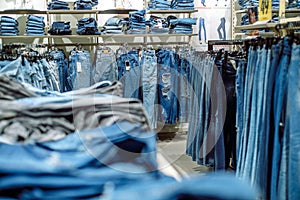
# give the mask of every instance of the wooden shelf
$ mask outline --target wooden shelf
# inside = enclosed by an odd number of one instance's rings
[[[147,14],[170,14],[175,13],[173,14],[188,13],[195,13],[199,11],[197,10],[149,10],[148,9]]]
[[[250,25],[236,26],[235,28],[238,30],[250,30],[265,29],[271,29],[275,28],[278,23],[266,23],[264,24],[254,24]]]

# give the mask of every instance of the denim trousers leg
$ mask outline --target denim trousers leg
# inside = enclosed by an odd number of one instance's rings
[[[149,117],[150,123],[151,121],[152,128],[156,128],[156,122],[157,124],[156,115],[156,111],[155,106],[157,98],[157,58],[155,55],[155,51],[151,50],[147,51],[143,51],[142,65],[142,76],[143,96],[143,101],[144,105]]]
[[[288,96],[287,109],[289,113],[290,118],[288,122],[289,124],[289,131],[287,135],[289,144],[288,161],[289,164],[288,169],[288,199],[300,199],[300,191],[299,187],[300,183],[300,174],[299,170],[300,162],[300,153],[299,155],[300,149],[300,127],[299,122],[300,114],[299,116],[300,110],[300,102],[299,104],[300,96],[300,67],[299,69],[300,63],[300,45],[295,43],[294,43],[292,47],[292,51],[291,60],[289,68],[289,73]]]
[[[284,101],[284,97],[286,92],[287,82],[287,72],[290,59],[291,48],[289,44],[289,38],[284,38],[283,45],[282,54],[276,74],[276,79],[274,93],[274,108],[273,106],[274,112],[274,145],[273,150],[272,173],[272,179],[273,184],[271,186],[272,191],[271,193],[271,197],[278,198],[283,197],[286,193],[286,188],[284,178],[286,172],[282,168],[280,162],[283,152],[282,139],[280,136],[280,124],[282,112]]]

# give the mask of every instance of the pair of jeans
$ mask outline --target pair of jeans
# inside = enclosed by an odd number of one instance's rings
[[[92,69],[90,53],[87,51],[72,51],[70,54],[70,59],[68,77],[67,79],[70,86],[71,90],[76,90],[82,88],[86,88],[92,85]]]
[[[157,75],[157,58],[154,50],[146,50],[148,51],[143,51],[142,58],[141,57],[142,78],[143,99],[143,103],[146,109],[152,128],[156,128],[157,126],[157,111],[156,106],[157,102],[157,82],[158,84]]]
[[[162,106],[158,108],[158,116],[161,116],[157,119],[160,121],[167,124],[176,124],[176,117],[175,113],[177,113],[177,108],[176,91],[177,89],[174,84],[177,81],[176,76],[178,75],[175,63],[174,53],[168,50],[162,49],[156,53],[157,58],[158,70],[158,104]]]
[[[199,20],[199,25],[198,38],[200,42],[202,39],[202,30],[203,28],[204,41],[207,41],[206,33],[205,20],[205,19],[200,17]]]
[[[58,0],[51,0],[53,1],[49,3],[48,6],[48,10],[69,10],[70,8],[69,9],[69,4],[67,2]]]
[[[107,47],[108,48],[98,49],[97,50],[95,56],[95,65],[93,75],[93,83],[97,83],[103,81],[110,81],[112,82],[118,80],[117,77],[118,70],[117,66],[115,52],[114,54],[113,50]]]
[[[194,0],[172,0],[171,4],[171,8],[177,10],[193,10],[194,8]]]
[[[223,17],[219,20],[221,21],[219,26],[218,26],[217,30],[219,37],[219,39],[224,40],[226,40],[226,32],[225,25],[226,21],[224,17]],[[221,33],[223,32],[223,34]],[[221,31],[222,29],[222,32]]]
[[[72,89],[69,84],[67,80],[68,76],[68,68],[69,68],[68,64],[68,60],[65,56],[64,52],[60,50],[56,50],[58,51],[51,51],[50,54],[53,58],[54,61],[57,66],[59,76],[59,80],[60,92],[64,92],[72,90]]]
[[[300,63],[300,48],[299,44],[293,43],[292,46],[292,51],[288,75],[289,80],[287,92],[287,111],[289,114],[289,119],[286,120],[286,126],[288,126],[288,130],[285,136],[286,137],[285,141],[287,142],[286,147],[289,150],[286,152],[288,159],[287,177],[286,179],[288,182],[287,186],[288,192],[287,199],[296,199],[300,198],[299,187],[296,186],[300,184],[299,172],[297,169],[300,163],[299,152],[300,132],[298,120],[299,118],[299,97],[300,93],[299,89],[300,83],[299,81],[300,75],[299,67]]]
[[[70,22],[53,22],[52,26],[50,30],[47,32],[50,33],[52,35],[68,35],[72,34],[72,31],[70,29]]]
[[[146,21],[146,25],[148,25],[150,27],[164,28],[168,28],[169,26],[168,22],[166,18],[159,17],[157,16],[151,15],[149,20]]]
[[[79,20],[77,25],[78,27],[77,32],[76,30],[77,34],[82,35],[94,35],[101,34],[98,31],[98,26],[96,20],[93,18],[83,18]]]
[[[124,18],[109,18],[106,22],[104,26],[101,31],[102,33],[111,34],[119,34],[123,33],[123,28],[125,23],[126,23]]]
[[[291,50],[290,42],[291,38],[285,37],[282,44],[282,50],[281,55],[276,73],[276,76],[274,92],[274,105],[273,109],[274,115],[274,130],[273,153],[272,168],[271,193],[271,197],[281,199],[285,199],[288,192],[288,182],[287,178],[288,170],[286,166],[288,162],[288,148],[286,138],[288,131],[289,124],[285,124],[289,119],[289,117],[285,118],[285,114],[286,102],[286,96],[288,81],[288,71],[290,63],[291,55]],[[282,128],[280,124],[284,124],[284,132]]]
[[[145,32],[146,28],[146,24],[145,15],[146,11],[145,10],[142,10],[138,11],[134,11],[129,13],[129,26],[127,32],[128,33],[141,33],[141,34]]]
[[[127,98],[131,98],[142,99],[141,95],[142,93],[142,80],[141,75],[142,73],[141,68],[141,64],[139,60],[139,52],[136,50],[131,50],[127,52],[127,51],[118,50],[117,54],[118,76],[119,81],[123,82],[124,88],[124,97]]]

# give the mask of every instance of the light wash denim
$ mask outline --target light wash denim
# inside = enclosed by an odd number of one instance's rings
[[[157,124],[157,111],[156,107],[157,101],[157,82],[158,84],[157,75],[157,58],[154,50],[146,50],[148,51],[143,51],[142,60],[141,58],[142,78],[143,99],[143,103],[148,114],[149,119],[152,126],[152,128],[156,128]]]
[[[109,81],[113,82],[117,80],[118,80],[118,70],[117,66],[115,52],[114,54],[113,50],[107,47],[108,48],[103,49],[99,49],[96,51],[95,58],[95,65],[93,75],[93,83],[97,83],[103,81]]]
[[[72,90],[76,90],[78,89],[90,87],[92,84],[92,66],[91,62],[90,53],[87,51],[72,51],[70,55],[69,74],[67,79],[70,86]]]
[[[205,19],[200,17],[199,20],[199,25],[198,38],[200,42],[202,39],[202,30],[203,28],[204,40],[205,41],[207,41],[206,33],[205,20]]]

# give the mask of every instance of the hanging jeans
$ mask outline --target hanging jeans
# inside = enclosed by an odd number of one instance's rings
[[[90,54],[88,51],[72,51],[70,57],[70,62],[68,79],[67,79],[71,89],[76,90],[82,88],[86,88],[92,85],[92,70]]]
[[[98,49],[96,53],[96,61],[94,69],[93,78],[93,83],[97,83],[103,81],[110,81],[112,82],[117,80],[118,74],[118,70],[115,55],[112,49],[108,48],[104,49]]]
[[[157,124],[157,111],[156,107],[157,93],[157,58],[154,50],[149,50],[143,52],[141,64],[142,72],[142,76],[143,96],[143,103],[148,114],[150,122],[152,126],[152,128],[156,128]]]

